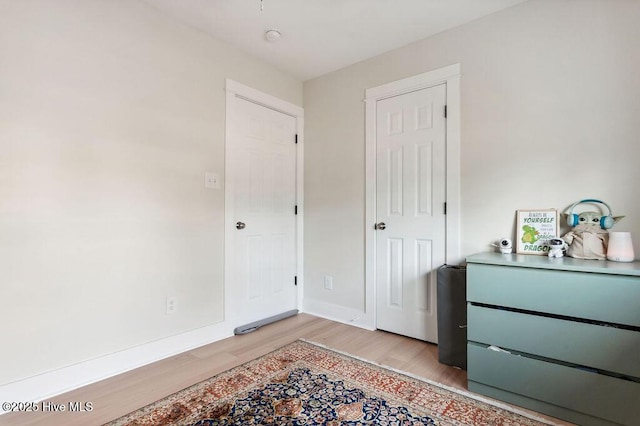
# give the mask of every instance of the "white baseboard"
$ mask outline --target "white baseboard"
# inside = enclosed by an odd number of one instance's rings
[[[233,335],[233,327],[225,323],[218,323],[152,342],[52,371],[0,386],[0,402],[35,402],[45,400],[52,397],[114,376],[171,356],[229,337]],[[6,413],[1,408],[0,415]]]
[[[306,297],[303,302],[303,312],[312,315],[338,322],[359,327],[369,330],[375,330],[375,325],[371,314],[364,311],[345,307],[313,299]]]

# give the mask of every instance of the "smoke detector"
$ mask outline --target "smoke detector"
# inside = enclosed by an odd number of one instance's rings
[[[265,39],[270,42],[274,42],[278,41],[281,37],[281,32],[275,29],[270,29],[265,32]]]

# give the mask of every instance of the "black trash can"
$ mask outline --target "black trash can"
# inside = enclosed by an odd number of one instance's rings
[[[438,349],[439,362],[445,364],[461,368],[467,370],[467,321],[466,298],[466,267],[444,265],[438,269],[437,288]]]

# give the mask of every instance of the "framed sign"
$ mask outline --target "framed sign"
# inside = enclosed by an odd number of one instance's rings
[[[516,237],[517,244],[516,251],[520,254],[536,254],[538,255],[547,254],[549,249],[548,240],[558,236],[559,229],[558,220],[558,212],[554,209],[542,209],[540,210],[517,210]]]

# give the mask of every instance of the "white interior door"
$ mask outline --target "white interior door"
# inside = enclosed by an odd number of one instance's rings
[[[233,217],[233,226],[227,230],[234,233],[233,271],[229,274],[235,298],[232,308],[236,310],[233,314],[238,326],[295,309],[297,305],[297,292],[294,280],[296,273],[296,217],[295,213],[296,195],[296,118],[291,116],[237,97],[234,102],[234,120],[229,149],[232,151],[229,175],[232,179]]]
[[[437,268],[445,262],[445,231],[446,135],[445,116],[446,84],[436,86],[377,101],[376,110],[376,141],[377,145],[376,188],[376,275],[377,305],[376,318],[377,328],[428,341],[437,342],[436,282]]]

